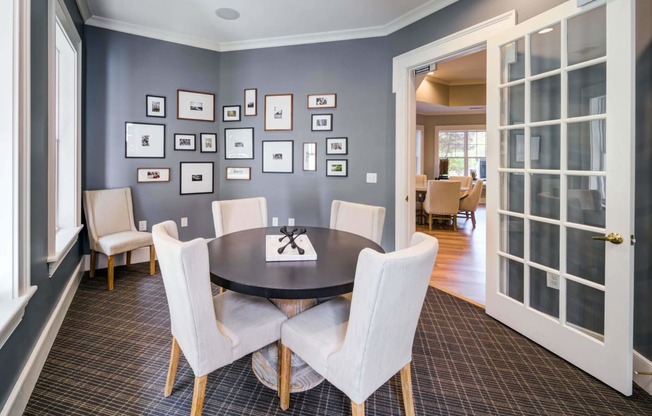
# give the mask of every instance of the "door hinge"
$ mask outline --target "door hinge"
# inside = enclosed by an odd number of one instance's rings
[[[407,202],[409,202],[409,198],[407,195],[405,198],[406,203]]]
[[[635,245],[636,241],[636,239],[634,235],[630,235],[630,245]]]

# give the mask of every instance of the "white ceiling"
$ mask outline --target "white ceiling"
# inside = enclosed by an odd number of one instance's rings
[[[387,35],[457,1],[453,0],[250,0],[243,1],[233,0],[77,0],[86,24],[213,50],[224,51],[311,43],[381,36]],[[223,7],[233,8],[241,14],[238,20],[225,20],[216,16],[215,10]]]

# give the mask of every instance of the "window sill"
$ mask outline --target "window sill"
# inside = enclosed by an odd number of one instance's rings
[[[14,299],[12,299],[10,294],[0,295],[0,349],[11,335],[21,321],[24,314],[25,308],[29,300],[38,288],[35,286],[31,286],[26,293],[19,297]]]
[[[47,260],[49,268],[49,277],[52,277],[63,260],[69,252],[77,240],[79,233],[83,226],[80,226],[73,228],[60,229],[56,235],[56,252],[54,255],[48,256]]]

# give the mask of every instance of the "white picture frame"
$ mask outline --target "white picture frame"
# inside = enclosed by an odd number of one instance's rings
[[[293,128],[293,94],[269,94],[265,96],[265,110],[264,131],[291,131]]]
[[[125,122],[125,158],[165,158],[165,124],[140,123],[134,122]]]
[[[215,95],[216,94],[184,90],[177,90],[177,119],[214,122],[215,120]]]
[[[262,173],[294,173],[294,141],[290,140],[282,141],[274,141],[268,140],[262,142],[263,148],[263,152]]]
[[[224,128],[224,152],[226,160],[239,159],[254,159],[254,145],[253,147],[254,132],[254,128]]]
[[[209,194],[214,193],[214,162],[180,162],[180,195],[197,194]]]

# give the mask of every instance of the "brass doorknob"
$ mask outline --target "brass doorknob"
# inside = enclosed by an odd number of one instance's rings
[[[618,233],[609,233],[608,235],[604,236],[593,236],[592,239],[595,240],[607,241],[612,243],[615,244],[620,244],[624,242],[624,240],[623,236]]]

